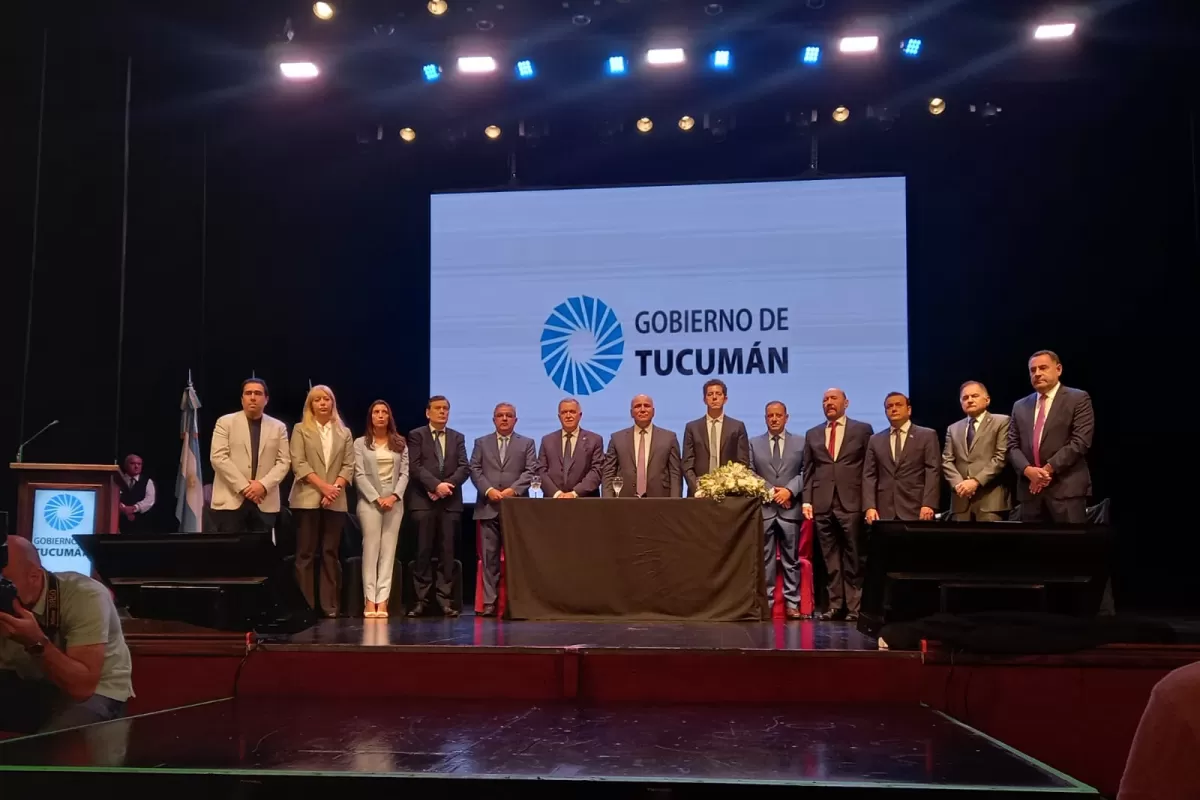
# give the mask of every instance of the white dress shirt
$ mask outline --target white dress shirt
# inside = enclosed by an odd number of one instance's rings
[[[1045,399],[1038,398],[1043,405],[1043,426],[1037,443],[1039,447],[1044,436],[1045,430],[1045,420],[1049,418],[1050,411],[1056,395],[1061,385],[1061,381],[1055,385],[1041,397]],[[1036,428],[1038,412],[1037,404],[1035,401],[1034,412],[1034,424]]]
[[[890,448],[894,462],[897,458],[896,444],[898,439],[902,453],[907,440],[911,424],[911,420],[907,420],[897,429],[894,427],[889,427]],[[899,437],[895,434],[899,429]]]
[[[652,423],[645,428],[646,433],[645,437],[645,453],[646,463],[645,465],[648,471],[648,464],[652,448],[652,440],[654,427]],[[635,475],[637,466],[636,460],[638,457],[640,442],[642,438],[641,429],[635,424],[633,431],[633,455],[635,459]]]
[[[324,461],[327,469],[328,469],[332,455],[333,435],[333,426],[331,421],[324,424],[317,423],[317,427],[320,436]]]
[[[388,444],[375,444],[374,446],[380,483],[381,488],[391,485],[393,478],[394,467],[393,454]]]
[[[137,479],[132,478],[121,471],[119,475],[127,488],[132,488],[138,479],[144,479],[146,483],[144,498],[133,506],[137,514],[144,514],[152,508],[156,500],[155,489],[153,482],[150,478],[141,476]]]

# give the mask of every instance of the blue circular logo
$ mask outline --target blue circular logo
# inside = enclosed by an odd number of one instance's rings
[[[64,532],[72,530],[79,526],[84,518],[85,510],[81,501],[72,495],[66,494],[59,494],[50,498],[44,506],[43,515],[46,523],[56,531]]]
[[[615,378],[622,361],[624,346],[622,327],[611,308],[601,300],[587,296],[575,296],[556,306],[545,322],[540,341],[542,360],[547,374],[556,386],[570,395],[586,396],[600,391]]]

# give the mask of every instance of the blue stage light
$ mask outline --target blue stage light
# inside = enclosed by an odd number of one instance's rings
[[[436,81],[440,78],[442,71],[439,65],[433,64],[427,64],[423,66],[423,73],[425,80],[431,82]]]
[[[713,52],[711,59],[712,66],[716,69],[729,69],[731,66],[731,54],[729,50],[717,50]]]
[[[819,46],[806,46],[803,52],[802,60],[804,64],[815,65],[820,61],[821,49]]]
[[[516,71],[518,78],[524,79],[528,79],[535,76],[535,71],[533,63],[531,60],[521,60],[516,65]]]
[[[607,70],[609,74],[615,75],[625,73],[626,69],[626,59],[622,56],[611,56],[607,62]]]
[[[902,51],[904,55],[912,57],[918,56],[922,45],[922,40],[918,38],[909,38],[902,43]]]

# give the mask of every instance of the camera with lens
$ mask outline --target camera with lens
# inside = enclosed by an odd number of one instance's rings
[[[14,602],[18,597],[17,589],[11,581],[0,575],[0,612],[12,615],[14,611]],[[7,535],[0,539],[0,571],[7,567],[9,554],[8,552]]]

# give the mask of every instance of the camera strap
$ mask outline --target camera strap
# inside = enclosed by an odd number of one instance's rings
[[[44,617],[46,623],[41,626],[46,637],[51,641],[55,641],[60,625],[60,589],[58,580],[56,575],[48,570],[44,570],[47,584],[45,612]]]

